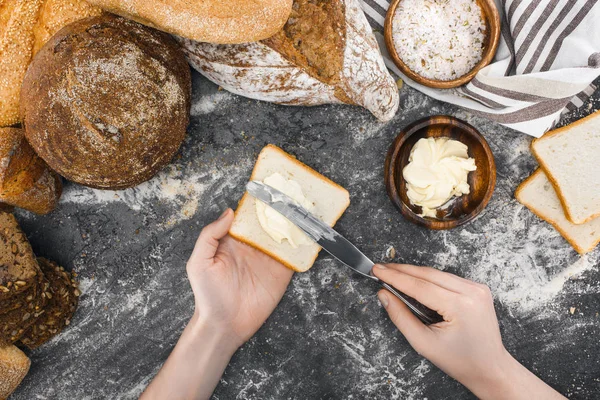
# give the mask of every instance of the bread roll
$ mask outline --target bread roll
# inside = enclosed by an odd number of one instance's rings
[[[284,28],[272,37],[260,42],[231,45],[217,45],[178,38],[192,66],[209,79],[231,92],[255,99],[289,105],[315,105],[331,103],[355,104],[366,108],[381,121],[389,121],[395,114],[399,105],[398,87],[386,68],[375,37],[357,0],[294,0],[292,13]]]
[[[153,0],[88,0],[89,2],[109,11],[137,21],[143,24],[171,33],[198,41],[216,43],[242,43],[256,41],[269,37],[277,32],[284,24],[290,13],[292,0],[212,0],[194,1],[172,0],[168,2]]]
[[[31,363],[28,357],[20,350],[15,346],[9,346],[0,348],[0,399],[5,399],[12,394],[27,374]]]
[[[173,157],[184,139],[188,122],[191,96],[191,80],[189,67],[177,43],[167,34],[111,14],[105,14],[73,23],[56,34],[36,55],[25,76],[21,98],[21,108],[27,139],[38,155],[44,159],[50,167],[66,178],[81,184],[101,189],[122,189],[136,185],[149,179]]]
[[[18,207],[40,214],[46,214],[55,208],[62,192],[61,178],[49,168],[47,164],[39,157],[35,153],[25,138],[23,129],[14,128],[0,128],[0,201]]]
[[[19,122],[19,94],[24,74],[33,56],[51,36],[63,27],[72,22],[83,18],[100,14],[101,10],[88,4],[82,0],[5,0],[0,2],[0,126],[9,126]]]

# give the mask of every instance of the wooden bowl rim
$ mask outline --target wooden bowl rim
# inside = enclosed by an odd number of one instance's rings
[[[501,26],[500,15],[494,0],[475,0],[478,2],[487,4],[491,12],[491,15],[481,6],[483,14],[491,21],[490,25],[489,44],[485,50],[481,60],[476,64],[470,72],[456,79],[446,81],[427,78],[420,75],[412,71],[401,59],[397,53],[395,47],[393,40],[392,27],[392,21],[397,7],[402,0],[392,0],[387,12],[384,24],[384,38],[388,52],[394,63],[404,74],[417,83],[433,88],[442,89],[456,88],[470,82],[481,69],[490,64],[494,57],[499,43]]]
[[[493,153],[486,140],[478,130],[466,122],[454,117],[446,115],[435,115],[418,120],[408,125],[400,131],[390,146],[385,160],[384,175],[385,183],[388,195],[393,203],[409,221],[432,230],[442,230],[451,229],[468,223],[481,213],[488,204],[495,190],[496,178],[496,168]],[[477,140],[483,147],[489,171],[488,178],[488,185],[484,197],[474,210],[454,220],[438,220],[421,217],[402,201],[396,185],[396,169],[400,150],[406,141],[414,134],[424,128],[432,125],[449,125],[461,129]]]

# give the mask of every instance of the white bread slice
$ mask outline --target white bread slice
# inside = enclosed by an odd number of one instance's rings
[[[575,249],[578,253],[583,254],[593,250],[600,241],[600,217],[583,224],[574,224],[567,219],[564,213],[563,209],[554,189],[543,170],[537,169],[533,174],[520,184],[516,191],[515,196],[519,202],[523,204],[539,217],[553,225],[559,232]]]
[[[347,190],[307,166],[274,145],[268,145],[261,150],[258,157],[250,179],[260,181],[277,172],[285,177],[299,183],[306,198],[314,204],[313,214],[332,227],[341,216],[349,205],[349,194]],[[318,244],[312,242],[308,245],[302,245],[294,249],[285,239],[279,244],[265,232],[259,222],[256,212],[255,199],[245,192],[238,205],[229,235],[265,253],[296,272],[303,272],[311,268],[321,248]]]
[[[582,224],[600,216],[600,110],[574,123],[547,133],[542,137],[532,142],[532,150],[540,165],[553,185],[562,204],[567,218],[575,224]]]

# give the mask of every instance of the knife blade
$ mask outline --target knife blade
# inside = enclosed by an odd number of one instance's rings
[[[280,191],[261,182],[251,180],[246,187],[249,194],[281,214],[298,227],[332,256],[348,267],[362,275],[377,282],[392,293],[407,305],[412,312],[426,324],[431,324],[443,321],[443,317],[437,313],[379,279],[371,273],[374,263],[349,241],[332,228],[306,210],[294,200]]]

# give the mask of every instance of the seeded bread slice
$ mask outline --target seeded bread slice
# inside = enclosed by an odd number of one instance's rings
[[[261,181],[276,172],[282,174],[286,179],[290,179],[299,183],[306,198],[314,204],[313,214],[332,227],[350,204],[347,190],[307,166],[274,145],[268,145],[260,152],[250,179]],[[263,229],[258,220],[256,213],[255,199],[246,192],[239,203],[237,208],[232,226],[229,232],[231,236],[267,254],[293,270],[299,272],[304,272],[312,266],[321,248],[318,244],[313,242],[294,248],[285,240],[279,243],[272,239]]]
[[[45,343],[53,337],[61,332],[65,327],[69,325],[72,317],[77,307],[80,293],[77,283],[72,273],[64,270],[64,268],[49,260],[42,258],[38,258],[39,265],[50,283],[48,298],[48,303],[44,309],[44,313],[23,335],[20,339],[20,343],[31,349],[35,349]]]
[[[48,299],[46,294],[49,290],[49,283],[41,271],[36,277],[36,283],[32,285],[31,290],[24,293],[28,293],[23,303],[18,307],[4,313],[0,314],[0,346],[14,343],[19,340],[29,327],[36,323],[39,317],[45,313],[45,309]]]
[[[28,357],[19,349],[15,346],[11,345],[12,346],[0,347],[0,399],[5,399],[12,394],[27,374],[31,363]]]
[[[538,169],[518,187],[515,195],[516,199],[527,207],[538,216],[553,225],[559,232],[575,249],[578,253],[583,254],[593,250],[600,241],[600,218],[594,219],[586,223],[576,225],[567,219],[564,212],[559,199],[551,183],[542,170]]]
[[[600,111],[593,114],[574,123],[547,133],[542,137],[532,142],[532,151],[555,189],[564,209],[566,217],[574,224],[583,224],[595,218],[600,216]]]
[[[0,304],[15,295],[25,291],[35,282],[35,278],[40,271],[39,267],[27,238],[20,228],[14,216],[8,213],[0,212]]]

